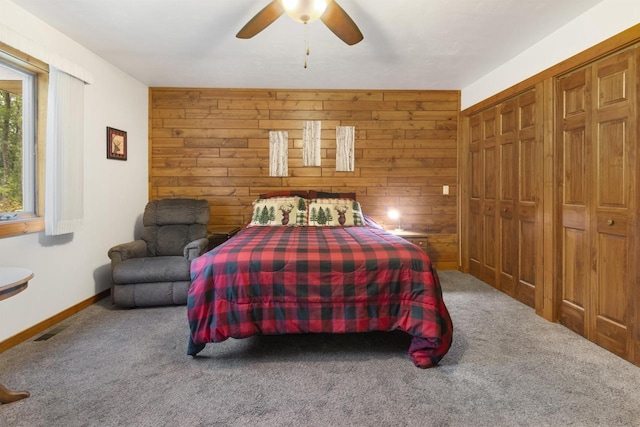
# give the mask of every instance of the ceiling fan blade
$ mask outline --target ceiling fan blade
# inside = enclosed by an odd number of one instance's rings
[[[281,16],[285,12],[279,1],[273,0],[273,1],[256,14],[236,35],[237,38],[246,39],[251,38],[263,30]]]
[[[330,1],[324,13],[320,18],[325,25],[338,37],[349,45],[353,45],[363,40],[363,36],[358,27],[348,14],[334,0]]]

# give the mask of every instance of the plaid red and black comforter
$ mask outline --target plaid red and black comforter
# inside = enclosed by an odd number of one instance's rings
[[[260,334],[341,333],[402,330],[413,336],[408,352],[415,365],[422,368],[433,366],[448,352],[452,341],[452,323],[443,299],[438,276],[429,259],[419,247],[375,226],[353,227],[247,227],[230,240],[191,262],[191,283],[188,297],[188,316],[191,332],[188,354],[195,355],[204,348],[206,343],[223,341],[229,338],[244,338]]]

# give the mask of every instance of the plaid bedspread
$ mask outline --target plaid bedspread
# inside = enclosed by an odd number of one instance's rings
[[[191,332],[188,354],[195,355],[211,342],[220,342],[230,338],[244,338],[260,334],[337,333],[402,330],[413,336],[408,352],[415,365],[422,368],[433,366],[446,354],[451,345],[453,330],[450,317],[442,297],[438,276],[429,259],[420,248],[378,227],[246,227],[230,240],[191,262],[191,283],[188,297],[188,318]]]

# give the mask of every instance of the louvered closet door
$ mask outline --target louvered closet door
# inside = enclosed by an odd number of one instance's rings
[[[636,69],[635,50],[628,50],[560,79],[558,83],[561,154],[562,204],[562,247],[563,265],[559,322],[615,353],[627,358],[631,358],[632,288],[635,283],[635,264],[639,261],[634,258],[636,205],[636,130],[635,107]]]

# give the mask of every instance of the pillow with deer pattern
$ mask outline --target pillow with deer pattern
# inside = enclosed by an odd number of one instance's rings
[[[360,204],[354,200],[350,199],[310,199],[307,206],[308,212],[308,226],[360,226],[364,225],[364,219]]]
[[[266,199],[256,199],[253,203],[253,210],[252,219],[248,226],[303,226],[307,225],[307,204],[306,199],[299,197],[273,197]]]

